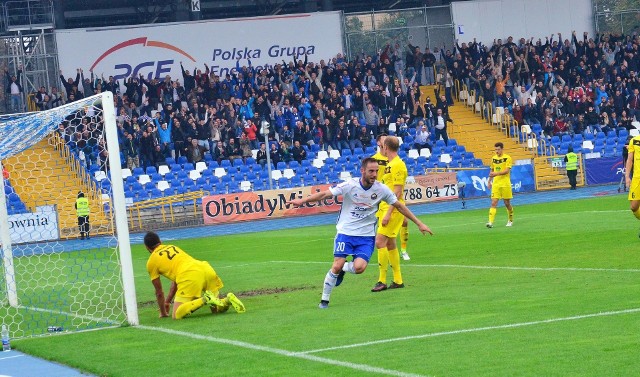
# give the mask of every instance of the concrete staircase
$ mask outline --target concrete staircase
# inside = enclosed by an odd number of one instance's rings
[[[92,235],[108,232],[111,227],[110,222],[104,214],[101,195],[96,186],[90,184],[79,165],[74,157],[69,157],[64,145],[58,144],[59,140],[54,137],[49,137],[28,149],[2,162],[10,172],[15,190],[30,211],[35,211],[37,206],[48,206],[55,205],[57,209],[59,228],[61,238],[70,238],[79,237],[76,212],[74,207],[78,192],[82,191],[89,198],[91,214],[90,218]]]
[[[515,127],[511,129],[505,125],[491,123],[482,118],[481,113],[474,111],[474,107],[469,106],[466,101],[456,100],[454,106],[449,106],[449,114],[454,123],[448,126],[448,133],[450,138],[454,138],[460,144],[464,145],[468,151],[473,152],[476,157],[482,159],[483,163],[488,166],[491,164],[491,158],[495,152],[495,142],[502,142],[504,146],[504,151],[511,156],[515,163],[519,160],[532,160],[536,177],[536,189],[543,190],[569,187],[565,169],[557,166],[555,159],[559,156],[538,156],[536,145],[539,141],[535,140],[533,145],[528,144],[526,140],[521,140],[519,135],[514,131]],[[435,86],[422,86],[421,91],[421,99],[425,99],[427,95],[434,99],[435,93]],[[579,186],[585,183],[581,168],[578,175]]]
[[[471,107],[460,101],[455,101],[454,105],[449,107],[449,114],[454,123],[448,125],[448,134],[450,138],[454,138],[460,144],[464,145],[468,151],[473,152],[476,157],[482,159],[483,163],[488,166],[491,162],[491,158],[495,153],[494,143],[498,142],[503,142],[505,153],[510,154],[514,161],[525,159],[530,159],[534,157],[534,151],[530,150],[516,138],[511,137],[502,129],[485,121],[480,115],[480,113],[474,113]],[[423,86],[421,89],[421,97],[428,95],[434,98],[435,94],[435,86]]]

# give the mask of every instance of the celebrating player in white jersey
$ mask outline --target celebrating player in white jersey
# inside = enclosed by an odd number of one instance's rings
[[[378,169],[378,162],[372,158],[365,158],[362,162],[360,179],[354,178],[323,191],[301,199],[293,199],[290,203],[298,207],[309,202],[316,202],[331,197],[342,195],[343,201],[336,227],[337,233],[334,243],[334,261],[324,280],[322,296],[319,308],[328,308],[330,295],[334,287],[341,284],[345,272],[360,274],[364,272],[374,250],[377,218],[376,214],[379,202],[383,201],[396,208],[401,213],[416,224],[423,234],[433,234],[429,227],[423,223],[402,203],[398,201],[394,193],[387,187],[376,180]],[[345,262],[348,255],[353,256],[353,261]]]

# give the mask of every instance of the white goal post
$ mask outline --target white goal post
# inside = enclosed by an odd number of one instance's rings
[[[49,331],[77,331],[139,323],[130,242],[113,93],[106,92],[46,111],[0,117],[0,166],[8,176],[0,180],[0,237],[2,257],[0,261],[0,324],[7,325],[13,338],[36,336]]]

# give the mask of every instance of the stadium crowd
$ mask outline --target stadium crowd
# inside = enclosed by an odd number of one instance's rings
[[[203,160],[207,152],[216,160],[251,157],[253,150],[259,150],[258,161],[264,165],[263,131],[274,143],[270,146],[274,162],[305,159],[306,150],[367,148],[379,133],[389,133],[389,123],[395,123],[397,136],[415,135],[414,148],[431,148],[436,138],[447,141],[448,106],[452,106],[455,79],[475,91],[494,107],[501,106],[520,124],[540,124],[546,137],[610,131],[620,127],[630,130],[640,111],[639,53],[640,39],[638,35],[597,34],[591,38],[585,31],[579,39],[575,32],[568,38],[554,34],[544,39],[495,40],[490,47],[476,41],[430,50],[408,44],[388,45],[374,56],[359,56],[350,62],[339,54],[329,61],[309,62],[306,55],[259,70],[250,60],[223,77],[212,74],[207,66],[182,69],[182,78],[130,77],[123,83],[77,70],[75,78],[60,76],[64,91],[42,88],[35,95],[36,106],[42,110],[105,91],[115,94],[120,145],[129,168],[159,165],[167,158],[185,156],[193,163]],[[60,132],[69,144],[84,152],[88,165],[101,159],[103,152],[96,138],[91,137],[96,130],[90,119],[60,125]],[[420,102],[420,85],[438,84],[433,100],[429,92],[425,103]],[[7,72],[8,94],[15,90],[15,80]]]

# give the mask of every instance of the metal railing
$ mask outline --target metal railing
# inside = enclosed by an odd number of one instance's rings
[[[2,8],[2,22],[6,31],[39,29],[49,29],[54,27],[54,21],[53,4],[51,0],[23,0],[21,1],[7,1]]]
[[[130,230],[140,230],[147,229],[148,225],[146,219],[143,215],[143,210],[153,210],[161,216],[153,216],[153,220],[157,222],[161,219],[161,223],[168,223],[175,224],[177,221],[177,208],[183,208],[182,214],[196,222],[202,220],[202,215],[198,208],[197,201],[209,193],[199,189],[199,191],[193,191],[181,194],[166,196],[145,200],[131,204],[127,209],[129,213],[129,222]],[[179,202],[183,206],[176,206]]]

